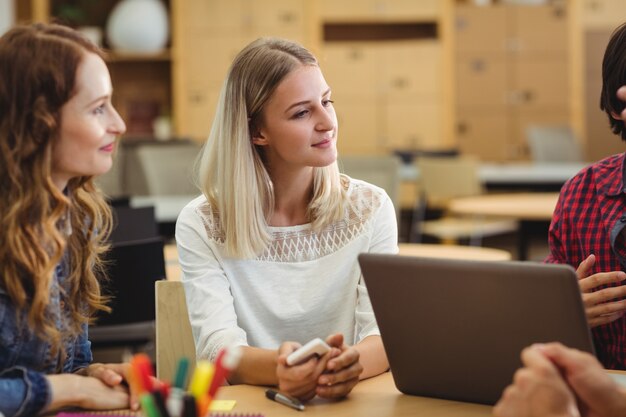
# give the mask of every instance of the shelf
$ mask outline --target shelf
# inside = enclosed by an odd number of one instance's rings
[[[124,52],[108,50],[107,51],[108,62],[136,62],[159,61],[164,61],[162,62],[170,61],[172,55],[170,50],[165,50],[161,52],[153,53],[146,53]]]

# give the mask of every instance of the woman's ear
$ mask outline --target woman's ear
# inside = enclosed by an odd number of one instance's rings
[[[616,113],[612,111],[610,113],[612,118],[616,120],[623,120],[623,117],[619,114]]]
[[[255,145],[262,146],[266,146],[267,144],[267,140],[261,133],[257,131],[252,137],[252,143]]]

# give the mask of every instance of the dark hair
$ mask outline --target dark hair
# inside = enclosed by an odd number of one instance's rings
[[[602,79],[603,83],[601,92],[600,103],[600,108],[607,113],[609,120],[612,132],[621,136],[622,140],[626,141],[626,131],[623,120],[613,118],[612,113],[616,114],[620,114],[626,106],[616,95],[617,90],[622,86],[626,84],[626,24],[622,24],[612,34],[604,55],[602,67]]]

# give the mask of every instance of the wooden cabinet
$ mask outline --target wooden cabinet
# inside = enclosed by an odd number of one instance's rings
[[[127,137],[150,138],[154,135],[153,123],[157,117],[169,117],[177,112],[172,103],[172,71],[173,55],[170,41],[164,50],[158,53],[143,54],[137,53],[119,53],[111,50],[108,55],[108,65],[114,87],[112,101],[127,125]],[[108,49],[105,31],[106,19],[119,0],[92,2],[72,2],[64,0],[15,0],[18,21],[50,21],[59,19],[56,13],[71,5],[80,5],[83,16],[81,24],[100,28],[103,34],[104,48]],[[170,11],[178,0],[162,0]],[[170,23],[170,39],[174,38],[176,30]],[[61,16],[60,23],[71,23],[64,21]]]
[[[581,3],[582,9],[582,23],[585,28],[604,29],[615,29],[625,21],[626,17],[626,5],[623,0],[577,0]]]
[[[176,128],[181,135],[204,141],[208,136],[213,119],[220,89],[227,73],[228,68],[238,52],[247,44],[257,38],[264,36],[275,36],[287,38],[306,44],[308,39],[306,10],[308,6],[306,0],[274,0],[270,2],[262,0],[205,0],[183,1],[178,0],[177,5],[177,20],[184,23],[177,28],[176,48],[178,57],[174,71],[174,105],[177,110],[175,122]]]
[[[444,95],[444,50],[449,40],[442,29],[451,2],[436,0],[413,1],[409,0],[347,0],[339,2],[332,0],[318,0],[319,25],[323,30],[319,56],[323,72],[332,89],[339,121],[339,137],[338,146],[340,154],[388,154],[395,150],[440,149],[449,146],[449,138],[444,137],[443,121],[446,114]]]
[[[355,21],[359,20],[368,21],[391,21],[395,22],[406,21],[413,21],[422,19],[429,20],[437,19],[441,11],[442,0],[343,0],[339,1],[335,0],[319,0],[320,17],[326,21]]]
[[[327,80],[332,89],[340,125],[339,152],[354,154],[388,153],[396,149],[438,148],[441,142],[442,82],[440,70],[441,46],[435,39],[380,42],[327,42],[322,46],[321,64]]]
[[[460,148],[464,153],[473,154],[487,160],[509,160],[526,158],[528,154],[525,142],[525,128],[531,124],[559,123],[568,124],[570,117],[568,30],[568,14],[565,6],[553,5],[526,6],[516,5],[498,5],[487,7],[477,7],[469,5],[459,5],[456,10],[456,38],[457,136]]]

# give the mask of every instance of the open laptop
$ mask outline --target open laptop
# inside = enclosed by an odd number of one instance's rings
[[[504,388],[511,383],[515,370],[521,366],[520,353],[523,348],[535,342],[559,341],[568,346],[591,352],[593,348],[575,271],[570,266],[517,262],[487,262],[407,257],[395,255],[360,254],[359,261],[397,388],[407,394],[489,404],[494,404],[500,397]]]

